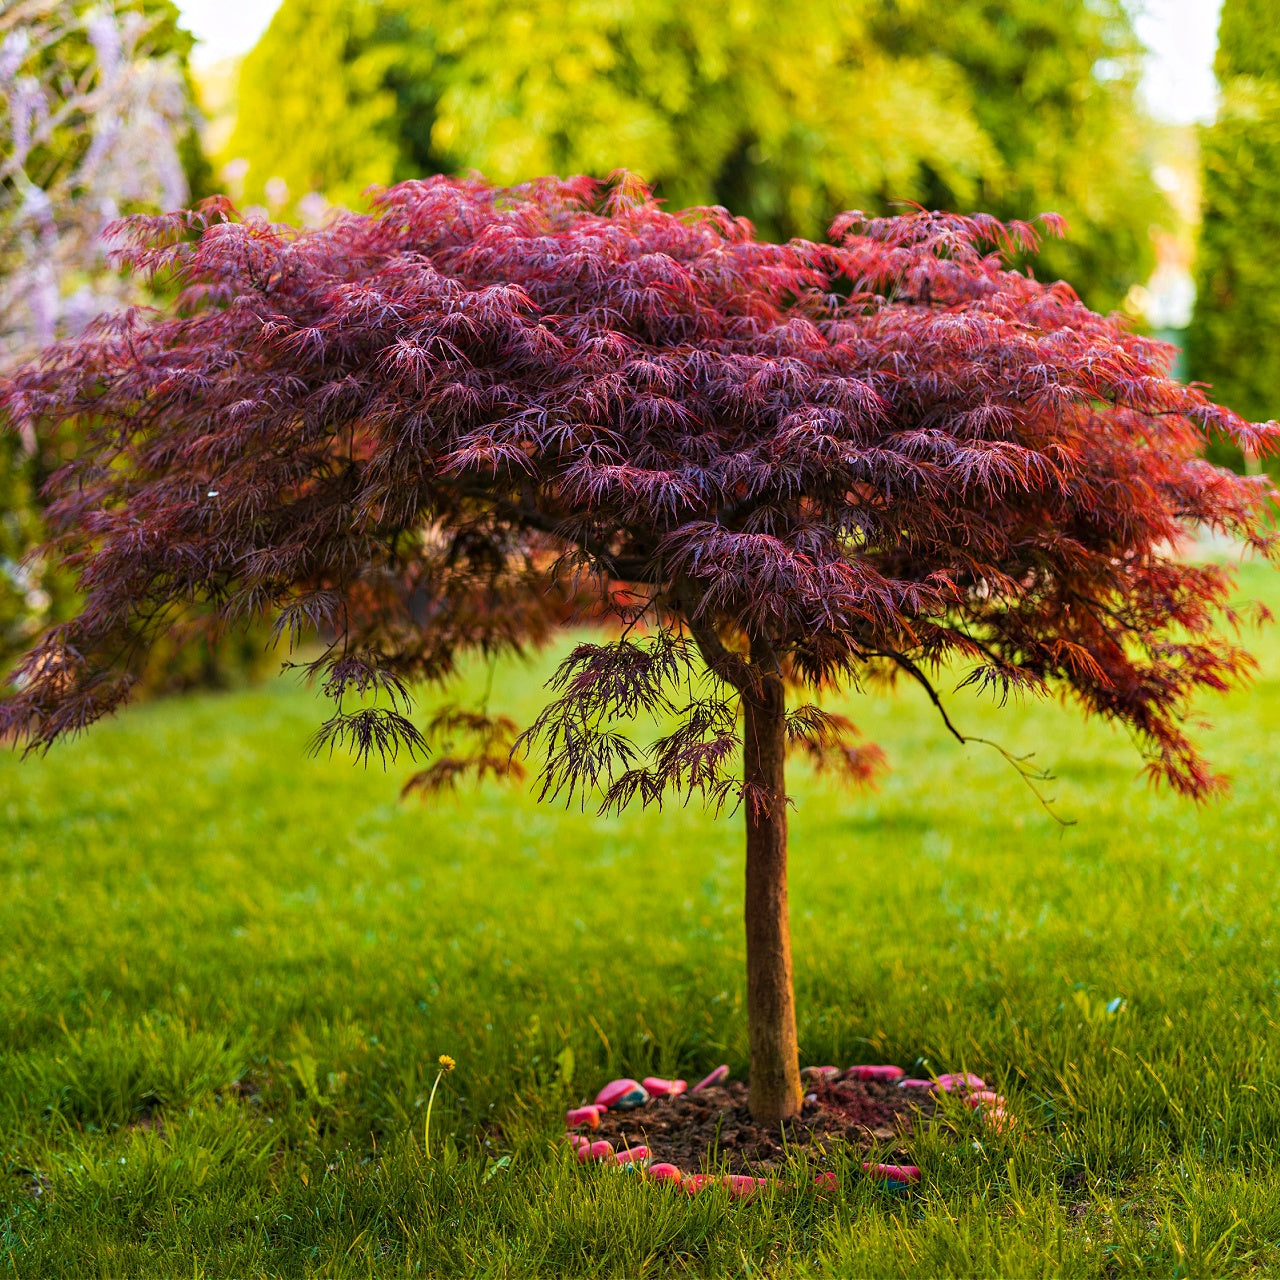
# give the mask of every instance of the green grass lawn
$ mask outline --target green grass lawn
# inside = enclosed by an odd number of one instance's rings
[[[139,707],[41,761],[0,757],[0,1256],[16,1276],[771,1275],[1224,1275],[1280,1269],[1280,955],[1274,731],[1280,728],[1280,632],[1256,638],[1263,674],[1250,692],[1210,705],[1209,754],[1236,777],[1233,798],[1203,809],[1144,789],[1129,740],[1047,704],[1005,710],[955,697],[959,722],[1055,768],[1057,809],[1077,825],[1059,828],[994,751],[958,747],[912,691],[855,705],[855,719],[888,750],[894,770],[877,794],[850,796],[801,774],[792,826],[792,905],[801,1043],[807,1062],[895,1061],[914,1071],[973,1069],[1009,1096],[1020,1123],[1007,1135],[984,1134],[971,1116],[916,1143],[922,1188],[903,1200],[852,1174],[836,1196],[778,1190],[745,1205],[708,1192],[694,1200],[564,1158],[561,1111],[616,1074],[698,1075],[723,1060],[745,1073],[740,824],[686,809],[609,818],[535,805],[527,795],[491,787],[430,808],[396,799],[406,766],[364,771],[304,755],[323,706],[294,684]],[[548,662],[498,672],[493,702],[521,713],[536,707]],[[423,1149],[426,1102],[441,1052],[458,1059],[435,1101],[429,1158]],[[1280,606],[1280,580],[1251,568],[1241,587]]]

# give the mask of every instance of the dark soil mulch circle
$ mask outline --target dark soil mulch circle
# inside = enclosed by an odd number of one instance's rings
[[[694,1093],[654,1099],[632,1111],[605,1111],[590,1139],[610,1141],[616,1150],[638,1145],[648,1146],[653,1162],[669,1162],[690,1173],[712,1166],[736,1174],[760,1174],[783,1164],[788,1149],[806,1148],[816,1165],[830,1163],[829,1157],[846,1144],[893,1158],[905,1154],[899,1144],[936,1111],[935,1095],[924,1089],[899,1089],[895,1083],[848,1081],[811,1085],[800,1117],[783,1125],[761,1125],[752,1119],[747,1106],[748,1088],[744,1082],[730,1081]]]

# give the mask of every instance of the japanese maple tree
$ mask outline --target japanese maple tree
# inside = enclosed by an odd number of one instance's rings
[[[1088,311],[1065,284],[1041,285],[1005,263],[1036,244],[1032,227],[940,213],[838,218],[828,243],[765,244],[721,208],[665,213],[631,178],[603,187],[583,178],[505,189],[439,178],[386,190],[371,213],[305,232],[239,219],[226,204],[127,224],[123,262],[176,291],[171,313],[111,317],[17,373],[2,390],[12,425],[75,422],[88,447],[52,481],[51,550],[78,573],[84,606],[26,656],[0,709],[0,733],[41,749],[122,704],[151,639],[192,612],[228,627],[271,614],[282,637],[323,641],[312,669],[337,704],[316,742],[384,754],[439,749],[409,785],[431,789],[465,772],[506,772],[513,747],[539,761],[543,796],[595,796],[606,810],[689,792],[742,815],[746,828],[746,926],[751,1108],[758,1119],[785,1119],[801,1106],[788,922],[786,756],[791,747],[861,780],[881,762],[848,721],[818,705],[825,693],[903,674],[931,694],[940,669],[960,663],[964,682],[993,691],[1059,692],[1132,732],[1152,775],[1195,797],[1220,787],[1185,732],[1189,700],[1247,675],[1251,659],[1229,635],[1231,570],[1170,554],[1187,524],[1204,524],[1269,553],[1265,482],[1220,471],[1197,456],[1208,432],[1266,453],[1277,428],[1250,425],[1169,377],[1170,349]],[[518,652],[588,619],[614,628],[573,648],[552,679],[550,702],[524,732],[479,708],[442,713],[424,732],[408,716],[412,682],[448,680],[464,655]]]

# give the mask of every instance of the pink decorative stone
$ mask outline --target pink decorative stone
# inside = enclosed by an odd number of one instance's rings
[[[986,1088],[985,1081],[975,1074],[965,1072],[963,1073],[949,1073],[938,1076],[937,1087],[946,1092],[952,1092],[962,1087],[981,1090]]]
[[[574,1133],[567,1133],[566,1139],[575,1151],[580,1151],[585,1148],[589,1148],[591,1144],[591,1140],[583,1135]]]
[[[815,1186],[821,1189],[836,1189],[838,1186],[838,1178],[835,1172],[831,1171],[826,1171],[815,1176],[814,1182]]]
[[[715,1181],[709,1175],[699,1174],[684,1176],[680,1185],[686,1193],[691,1195],[696,1194]]]
[[[934,1089],[934,1083],[932,1080],[916,1078],[904,1078],[897,1082],[899,1088],[922,1089]]]
[[[876,1164],[864,1163],[862,1167],[867,1172],[876,1177],[901,1182],[915,1182],[920,1180],[920,1171],[918,1167],[887,1164]]]
[[[969,1093],[965,1099],[966,1105],[973,1109],[1003,1108],[1006,1100],[1003,1096],[991,1091],[984,1090]]]
[[[982,1114],[983,1122],[996,1132],[1006,1132],[1014,1125],[1014,1116],[1002,1107],[996,1106],[988,1110],[984,1110]]]
[[[607,1109],[622,1110],[630,1110],[640,1106],[647,1102],[649,1096],[644,1087],[637,1081],[627,1078],[611,1081],[601,1089],[595,1100],[597,1106]]]
[[[642,1145],[629,1148],[617,1153],[616,1159],[619,1164],[635,1163],[639,1164],[648,1160],[650,1156],[649,1147]]]
[[[800,1071],[801,1078],[813,1081],[833,1081],[839,1079],[842,1073],[838,1067],[832,1066],[811,1066],[804,1068]]]
[[[648,1176],[653,1180],[663,1182],[670,1182],[678,1185],[682,1182],[683,1176],[681,1170],[673,1164],[662,1162],[654,1164],[650,1164],[647,1170]]]
[[[715,1069],[706,1077],[691,1088],[689,1093],[697,1093],[704,1089],[722,1083],[729,1075],[729,1067],[726,1063]]]
[[[650,1076],[643,1079],[642,1086],[651,1097],[674,1097],[684,1093],[688,1088],[687,1082],[683,1080],[668,1080]]]
[[[594,1105],[588,1105],[566,1111],[566,1123],[568,1127],[577,1127],[584,1126],[594,1129],[598,1128],[601,1115],[605,1108]]]
[[[768,1185],[767,1180],[743,1175],[725,1177],[724,1184],[733,1198],[749,1198]]]
[[[615,1154],[612,1144],[607,1141],[601,1140],[578,1148],[577,1160],[582,1163],[601,1161],[613,1159]]]
[[[850,1067],[845,1073],[845,1078],[860,1081],[878,1081],[888,1083],[900,1082],[905,1075],[903,1069],[895,1065],[856,1065]]]

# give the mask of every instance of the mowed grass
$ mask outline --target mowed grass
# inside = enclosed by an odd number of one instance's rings
[[[914,1071],[973,1069],[1010,1097],[1017,1127],[995,1135],[967,1115],[916,1143],[921,1189],[900,1199],[850,1171],[838,1195],[780,1189],[741,1205],[714,1191],[692,1199],[565,1159],[560,1112],[618,1074],[698,1075],[723,1060],[745,1073],[740,822],[678,807],[614,818],[538,806],[524,793],[490,787],[429,808],[396,799],[407,764],[384,773],[304,756],[322,704],[291,684],[139,707],[40,761],[0,757],[0,1257],[15,1276],[652,1276],[1231,1275],[1280,1268],[1280,1068],[1276,731],[1280,726],[1280,634],[1254,637],[1264,671],[1250,692],[1211,704],[1210,755],[1235,775],[1234,797],[1203,809],[1145,789],[1128,739],[1049,704],[999,710],[957,696],[951,706],[960,723],[1054,767],[1059,828],[996,753],[948,740],[930,707],[912,692],[854,703],[855,718],[888,750],[894,770],[877,794],[850,796],[798,772],[792,831],[793,930],[803,1059],[816,1062],[894,1061]],[[496,673],[493,704],[524,714],[537,706],[548,661]],[[1262,568],[1245,570],[1241,591],[1280,604],[1280,581]],[[424,1152],[426,1103],[442,1052],[459,1064],[440,1086]]]

